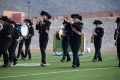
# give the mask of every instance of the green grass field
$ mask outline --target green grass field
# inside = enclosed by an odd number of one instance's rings
[[[91,61],[93,57],[94,54],[84,54],[84,56],[80,56],[80,58],[81,66],[78,68],[73,68],[71,67],[72,63],[72,61],[70,62],[60,62],[60,61],[62,57],[60,56],[52,56],[52,54],[47,54],[47,64],[50,64],[45,67],[41,67],[40,64],[40,54],[34,54],[36,53],[32,54],[32,60],[28,60],[24,61],[20,59],[19,61],[18,59],[18,64],[16,66],[12,66],[7,68],[0,68],[0,80],[120,80],[120,69],[118,66],[117,68],[118,62],[117,55],[115,54],[102,54],[103,61],[101,62],[93,62]],[[3,61],[1,57],[0,60],[0,67],[3,63]],[[72,59],[72,56],[71,57]]]

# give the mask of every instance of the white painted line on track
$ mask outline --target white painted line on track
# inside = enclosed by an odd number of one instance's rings
[[[23,63],[25,64],[18,64],[14,66],[40,66],[40,64],[38,62],[37,64],[33,63],[25,63],[27,64]],[[45,65],[49,65],[51,64],[47,64]]]
[[[23,75],[10,76],[8,76],[0,77],[0,79],[5,78],[11,78],[24,77],[29,76],[42,75],[52,74],[61,73],[74,72],[87,71],[98,70],[102,70],[114,68],[116,67],[108,67],[106,68],[97,68],[87,69],[79,70],[75,70],[63,71],[52,72],[42,73],[31,74]]]

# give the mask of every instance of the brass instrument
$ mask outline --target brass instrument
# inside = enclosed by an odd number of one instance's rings
[[[60,29],[60,30],[56,32],[56,39],[59,40],[63,40],[63,35],[65,34],[64,30]],[[66,18],[65,16],[64,21],[65,21],[69,23],[70,23],[70,21],[67,16]]]
[[[40,21],[36,16],[35,18],[34,16],[33,21],[37,22],[41,22]]]
[[[39,22],[43,21],[43,18],[41,17],[34,17],[33,20],[35,22]]]
[[[56,32],[56,39],[58,40],[62,40],[63,39],[62,35],[64,35],[64,31],[62,30],[60,30]]]
[[[2,30],[3,26],[0,22],[0,32]]]
[[[91,41],[89,42],[93,43],[94,41],[94,35],[92,35],[91,37]],[[93,33],[94,34],[95,30],[94,28]]]
[[[64,20],[67,22],[70,22],[69,18],[67,17],[66,16]]]
[[[94,36],[91,36],[91,43],[95,42],[94,41]]]

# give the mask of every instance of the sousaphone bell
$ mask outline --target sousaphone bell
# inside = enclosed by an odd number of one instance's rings
[[[0,32],[2,30],[3,26],[0,22]]]
[[[64,35],[64,31],[62,30],[60,30],[56,32],[56,39],[58,40],[62,40],[63,39],[62,35]]]

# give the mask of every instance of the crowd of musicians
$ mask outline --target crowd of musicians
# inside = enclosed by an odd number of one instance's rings
[[[19,58],[21,55],[21,59],[26,60],[26,59],[28,55],[28,60],[31,60],[32,58],[30,49],[31,39],[32,41],[32,36],[34,36],[34,30],[32,22],[28,19],[25,19],[24,21],[25,25],[27,25],[29,32],[27,36],[27,37],[22,36],[21,32],[20,31],[17,26],[17,24],[13,21],[12,21],[5,16],[2,16],[0,19],[0,23],[1,23],[3,28],[0,29],[0,57],[3,56],[3,59],[4,63],[2,66],[2,68],[6,68],[12,65],[16,65]],[[70,45],[73,55],[73,59],[72,66],[74,68],[80,67],[80,62],[78,54],[80,48],[81,42],[81,37],[83,26],[84,25],[82,22],[82,16],[81,16],[77,14],[72,14],[71,17],[71,19],[65,19],[63,22],[63,24],[64,28],[62,29],[63,33],[62,35],[57,34],[56,38],[59,39],[62,37],[62,43],[61,43],[63,50],[63,55],[61,60],[59,61],[63,62],[67,62],[72,61],[67,48]],[[36,21],[36,25],[35,29],[38,30],[39,36],[39,44],[41,56],[41,66],[44,67],[46,66],[46,48],[48,43],[49,35],[48,36],[51,23],[49,20],[51,17],[51,16],[48,12],[44,11],[41,11],[40,16]],[[92,23],[96,26],[95,27],[93,30],[93,40],[95,49],[95,53],[93,58],[92,61],[95,62],[101,62],[102,60],[101,52],[102,38],[104,35],[104,28],[101,27],[102,21],[98,20],[96,20]],[[119,62],[118,67],[120,67],[120,27],[120,17],[116,18],[117,28],[115,31],[114,38],[116,41],[117,51]],[[15,54],[17,46],[18,48],[18,53],[17,55]],[[23,46],[25,43],[25,51],[23,51]]]

